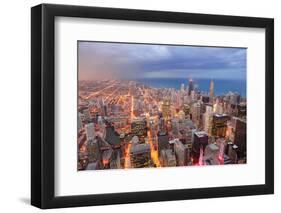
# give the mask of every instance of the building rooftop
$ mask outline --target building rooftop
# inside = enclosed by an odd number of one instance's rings
[[[113,153],[113,150],[111,149],[107,150],[105,150],[102,155],[103,162],[109,162],[110,159]]]
[[[233,146],[233,149],[237,149],[238,147],[235,143]]]
[[[219,147],[217,145],[213,144],[209,144],[208,147],[211,151],[215,151],[219,150]]]
[[[193,133],[198,137],[204,137],[209,135],[204,131],[200,131]]]
[[[109,126],[110,127],[106,127],[106,135],[105,140],[111,145],[119,145],[120,143],[120,135],[115,131],[113,127]]]
[[[132,146],[130,151],[132,155],[133,154],[138,154],[150,152],[150,146],[151,145],[147,144],[143,143],[145,144],[140,144],[134,145]]]
[[[180,142],[178,138],[176,138],[174,139],[169,141],[169,144],[174,144],[178,142]]]
[[[146,121],[145,117],[137,117],[132,119],[132,123],[135,122],[145,122]]]
[[[215,113],[214,116],[217,117],[225,117],[229,115],[225,114],[221,114]]]
[[[89,163],[86,168],[86,170],[95,170],[99,168],[98,163],[96,162],[92,162],[94,163]]]

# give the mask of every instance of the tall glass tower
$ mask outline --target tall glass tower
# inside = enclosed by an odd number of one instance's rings
[[[209,87],[210,91],[210,101],[212,101],[214,97],[214,82],[212,79],[210,83],[210,89]]]
[[[189,83],[188,92],[189,97],[191,93],[191,91],[195,90],[194,89],[193,80],[191,79],[189,79]]]

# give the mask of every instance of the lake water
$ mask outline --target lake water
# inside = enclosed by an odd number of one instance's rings
[[[246,97],[246,80],[240,80],[218,79],[213,79],[214,83],[214,91],[215,95],[222,95],[228,93],[229,91],[234,92],[238,92],[242,97]],[[173,78],[169,79],[165,78],[149,78],[151,79],[145,78],[147,79],[135,79],[135,81],[139,82],[148,86],[154,87],[157,88],[171,88],[180,89],[182,82],[185,86],[185,89],[188,84],[188,79],[183,79]],[[199,90],[205,92],[209,92],[210,80],[211,79],[193,79],[193,84],[197,86]]]

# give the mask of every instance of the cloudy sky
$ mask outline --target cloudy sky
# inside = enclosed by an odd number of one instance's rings
[[[242,48],[228,48],[206,47],[185,46],[163,45],[134,44],[122,43],[85,42],[84,42],[78,42],[78,58],[79,80],[93,80],[116,79],[158,78],[184,78],[229,79],[246,79],[246,49]]]

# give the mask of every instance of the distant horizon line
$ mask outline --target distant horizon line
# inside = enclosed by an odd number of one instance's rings
[[[144,77],[142,78],[134,78],[112,79],[78,79],[78,81],[100,81],[117,80],[126,81],[142,79],[174,79],[193,80],[224,80],[241,80],[245,81],[248,79],[244,78],[237,78],[233,79],[229,78],[208,78],[196,77],[198,78],[192,77],[187,78],[179,77]]]

